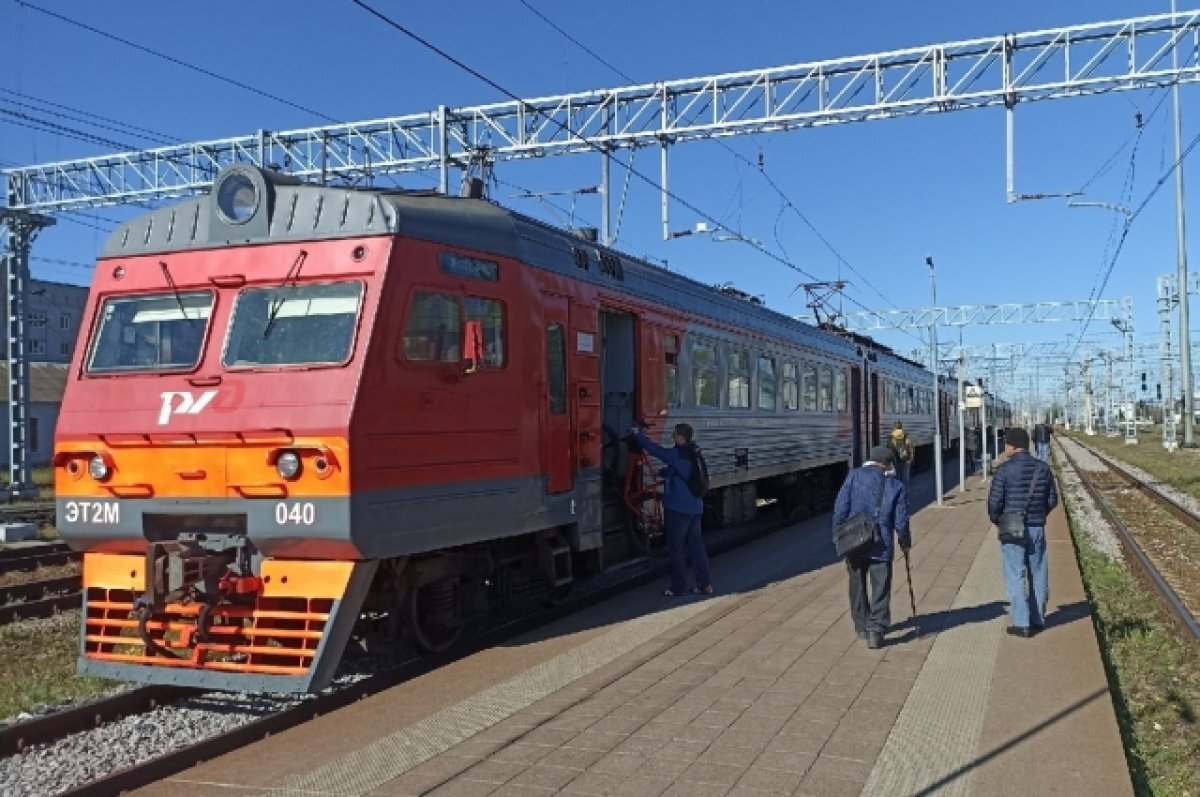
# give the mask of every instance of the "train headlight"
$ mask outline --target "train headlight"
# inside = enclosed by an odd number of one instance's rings
[[[216,192],[216,209],[224,221],[230,224],[244,224],[254,216],[258,209],[261,199],[260,191],[256,182],[246,172],[233,170],[227,173],[221,180]]]
[[[90,459],[88,469],[90,474],[95,480],[100,481],[107,479],[111,472],[109,466],[101,456],[95,455]]]
[[[275,464],[278,473],[284,480],[293,480],[299,476],[301,469],[301,460],[297,453],[290,451],[284,451],[277,456]]]

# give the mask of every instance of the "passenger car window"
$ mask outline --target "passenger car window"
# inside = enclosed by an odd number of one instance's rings
[[[691,361],[695,400],[695,405],[701,407],[719,407],[719,395],[717,381],[717,373],[715,353],[712,347],[698,344],[693,347]]]
[[[749,357],[747,353],[742,351],[733,351],[729,353],[728,382],[728,408],[749,408],[750,404],[749,389],[750,378],[749,371]]]
[[[99,323],[89,356],[87,369],[89,373],[110,373],[189,370],[198,366],[215,298],[211,291],[109,298],[105,300],[99,312]]]
[[[803,369],[803,384],[802,388],[803,392],[804,403],[803,407],[805,411],[816,411],[818,407],[817,395],[818,393],[818,386],[817,369],[815,365],[805,363]]]
[[[238,295],[231,320],[222,364],[230,368],[290,365],[338,364],[349,361],[364,289],[361,281],[245,289]]]
[[[757,403],[758,409],[776,411],[776,396],[777,388],[775,376],[775,360],[768,357],[759,357],[757,363],[758,385],[758,396]]]
[[[782,376],[783,388],[782,392],[783,406],[785,410],[797,410],[799,406],[798,375],[797,368],[795,362],[785,362],[782,367]]]

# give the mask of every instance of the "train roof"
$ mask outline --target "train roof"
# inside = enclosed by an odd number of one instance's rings
[[[519,259],[528,265],[564,274],[684,312],[694,313],[765,336],[793,340],[828,354],[851,358],[872,351],[895,371],[921,373],[923,367],[864,337],[833,334],[725,291],[589,241],[580,236],[484,200],[392,189],[316,185],[240,163],[221,172],[209,193],[146,213],[119,226],[105,243],[101,259],[283,242],[398,235]]]

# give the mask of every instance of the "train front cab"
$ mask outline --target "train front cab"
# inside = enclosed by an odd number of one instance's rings
[[[292,240],[278,245],[215,247],[204,236],[221,237],[220,220],[194,221],[214,211],[204,197],[135,220],[113,235],[97,268],[56,431],[54,464],[59,531],[75,549],[84,551],[80,673],[124,680],[258,691],[310,691],[329,682],[377,566],[363,558],[350,539],[350,417],[359,376],[376,300],[375,271],[388,260],[387,240]],[[299,196],[297,216],[321,225],[321,216]],[[254,195],[264,196],[270,177],[258,175]]]

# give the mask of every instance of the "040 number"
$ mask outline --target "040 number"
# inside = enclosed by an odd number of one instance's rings
[[[297,525],[312,526],[315,521],[315,505],[310,502],[280,502],[275,505],[275,520],[278,525]]]

